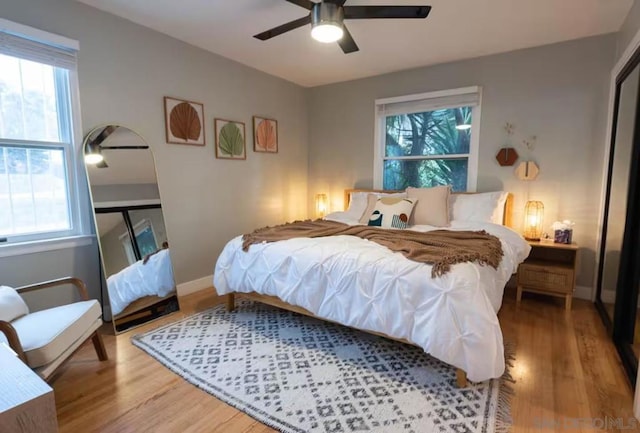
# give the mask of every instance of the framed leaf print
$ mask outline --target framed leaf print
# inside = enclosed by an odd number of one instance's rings
[[[246,159],[245,123],[221,119],[214,119],[214,128],[216,135],[216,158],[225,159]]]
[[[205,146],[204,117],[204,113],[203,104],[169,97],[164,97],[166,136],[167,143]]]
[[[259,152],[278,153],[278,140],[277,121],[275,120],[254,116],[253,119],[254,151]]]

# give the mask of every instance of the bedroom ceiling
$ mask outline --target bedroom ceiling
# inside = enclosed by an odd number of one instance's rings
[[[412,5],[427,4],[434,7],[426,20],[351,20],[345,22],[360,48],[360,52],[344,55],[336,43],[322,44],[310,38],[310,27],[303,27],[264,42],[253,38],[254,34],[308,14],[306,10],[283,0],[155,0],[151,2],[140,0],[77,0],[268,73],[308,87],[377,75],[394,71],[470,58],[618,31],[634,0],[348,0],[346,5]]]

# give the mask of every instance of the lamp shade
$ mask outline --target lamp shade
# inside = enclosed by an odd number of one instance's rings
[[[542,202],[538,201],[529,201],[526,203],[525,210],[524,235],[525,239],[536,241],[540,240],[542,234],[543,228],[544,206]]]
[[[328,199],[326,194],[322,193],[320,194],[316,194],[315,197],[315,203],[316,215],[319,219],[320,218],[324,217],[327,213],[328,207]]]

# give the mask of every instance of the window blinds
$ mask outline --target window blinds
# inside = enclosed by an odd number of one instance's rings
[[[424,94],[422,98],[420,95],[415,99],[393,102],[381,102],[376,104],[378,114],[382,116],[388,116],[433,111],[446,108],[454,108],[466,106],[474,106],[479,105],[480,99],[479,88],[471,88],[472,90],[462,93],[450,95],[436,96],[430,97],[429,94]],[[395,99],[403,99],[401,98],[392,98]]]
[[[27,60],[50,65],[55,67],[67,69],[76,69],[77,61],[77,50],[67,47],[42,42],[23,36],[10,33],[0,28],[0,54],[3,54]]]

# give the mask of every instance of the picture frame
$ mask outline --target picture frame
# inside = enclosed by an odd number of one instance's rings
[[[254,152],[273,153],[278,153],[278,127],[277,120],[258,116],[253,116],[253,132]]]
[[[226,119],[214,118],[215,144],[215,150],[216,158],[221,159],[246,160],[246,142],[245,123]]]
[[[165,96],[164,101],[165,124],[166,142],[172,144],[178,144],[200,146],[205,146],[204,105],[201,103]]]

